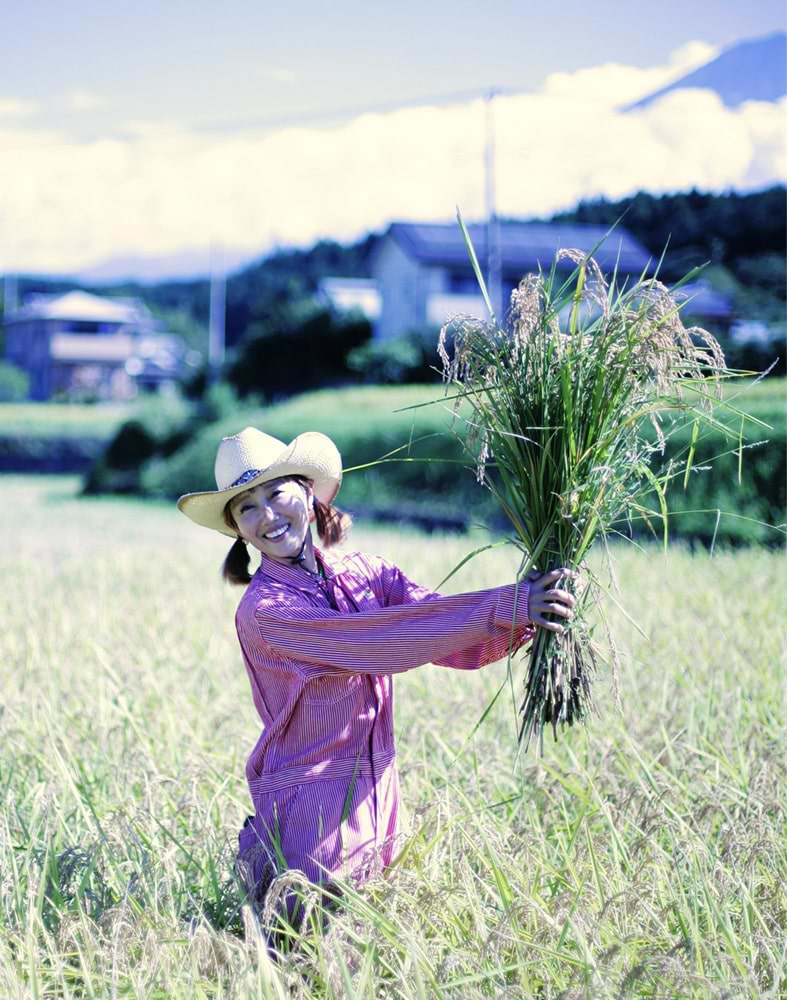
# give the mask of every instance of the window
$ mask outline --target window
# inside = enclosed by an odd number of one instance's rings
[[[477,281],[473,273],[470,269],[469,271],[450,271],[448,277],[448,290],[453,294],[471,295],[478,294],[479,290]]]

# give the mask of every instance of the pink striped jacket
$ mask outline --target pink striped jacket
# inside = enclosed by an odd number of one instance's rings
[[[467,671],[497,661],[529,640],[534,632],[528,618],[528,583],[444,597],[410,581],[400,569],[383,558],[358,552],[340,555],[314,548],[327,579],[323,580],[264,556],[239,605],[236,616],[237,631],[256,706],[263,723],[262,733],[249,759],[246,773],[255,810],[240,833],[240,858],[253,858],[254,879],[262,879],[263,868],[298,868],[313,882],[327,881],[334,874],[363,877],[363,872],[389,863],[398,819],[398,780],[395,762],[392,675],[429,663]]]

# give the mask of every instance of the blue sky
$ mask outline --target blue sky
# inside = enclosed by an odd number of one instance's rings
[[[669,53],[693,38],[718,46],[786,27],[784,5],[781,1],[663,0],[653,4],[600,0],[554,4],[515,2],[416,2],[405,0],[390,5],[365,2],[283,4],[194,0],[138,0],[134,4],[48,1],[5,5],[2,22],[4,40],[0,62],[0,97],[37,105],[36,125],[63,128],[85,136],[111,132],[124,120],[171,121],[195,128],[234,128],[323,114],[336,110],[393,105],[432,96],[499,86],[526,90],[536,88],[548,74],[618,61],[642,67],[664,62]]]
[[[638,100],[713,58],[721,46],[786,28],[782,0],[624,3],[427,2],[315,4],[138,0],[132,5],[43,0],[5,5],[0,62],[0,270],[69,273],[111,258],[204,255],[212,241],[238,256],[256,257],[274,245],[307,245],[320,237],[354,240],[395,220],[450,220],[458,204],[468,219],[484,215],[486,110],[481,96],[491,85],[505,89],[494,101],[497,208],[504,215],[542,216],[599,194],[618,199],[637,190],[745,189],[787,179],[787,102],[749,102],[736,109],[726,109],[712,91],[676,91],[640,112],[620,114],[620,106]]]

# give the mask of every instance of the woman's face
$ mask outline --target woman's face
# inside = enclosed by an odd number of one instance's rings
[[[290,479],[278,479],[258,485],[234,497],[230,503],[230,509],[240,536],[265,555],[283,561],[288,557],[297,556],[309,531],[313,492],[311,483]]]

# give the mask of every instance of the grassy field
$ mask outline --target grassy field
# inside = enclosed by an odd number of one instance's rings
[[[0,403],[0,435],[26,435],[45,438],[62,436],[109,438],[124,420],[146,416],[150,410],[160,410],[174,418],[182,414],[189,405],[173,401],[143,396],[132,402],[111,402],[98,404],[38,403]],[[318,426],[329,412],[335,421],[346,420],[351,428],[357,424],[359,407],[370,422],[376,414],[383,414],[387,422],[396,421],[406,433],[411,427],[413,411],[392,418],[392,410],[441,398],[444,390],[440,383],[432,385],[366,386],[308,392],[294,398],[279,406],[280,419],[305,426]],[[774,404],[783,406],[787,393],[787,379],[770,377],[740,396],[739,403],[745,410],[765,419],[771,416]],[[730,396],[741,391],[744,383],[732,382],[725,393]],[[259,416],[259,409],[250,407],[242,418]]]
[[[232,626],[237,594],[220,585],[217,571],[226,542],[191,524],[166,504],[77,499],[74,478],[2,479],[0,636],[3,685],[0,697],[0,997],[459,997],[778,997],[785,986],[785,913],[782,608],[786,569],[780,554],[755,550],[692,556],[685,551],[618,549],[614,557],[621,602],[649,637],[647,641],[611,603],[611,619],[622,650],[622,714],[616,710],[607,672],[596,682],[599,716],[587,731],[571,731],[514,770],[515,718],[510,694],[504,695],[472,738],[472,729],[505,676],[505,662],[467,675],[430,666],[397,678],[397,734],[403,798],[411,814],[401,862],[391,876],[369,884],[322,933],[307,932],[293,953],[273,964],[253,933],[231,870],[237,830],[250,807],[242,766],[259,731]],[[360,527],[353,531],[351,545],[391,557],[415,579],[433,587],[482,537],[428,536]],[[447,584],[444,592],[492,587],[513,580],[516,553],[497,548],[478,557]],[[524,665],[515,661],[517,696]]]
[[[109,439],[124,420],[128,419],[133,412],[133,405],[126,403],[113,403],[90,405],[58,403],[26,403],[0,403],[0,433],[4,435],[21,435],[46,438],[55,437],[91,437]]]

